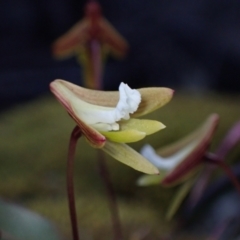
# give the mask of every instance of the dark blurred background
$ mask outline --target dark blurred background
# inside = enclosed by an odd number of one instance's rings
[[[154,0],[150,1],[138,0],[124,0],[118,1],[100,0],[104,15],[129,42],[131,49],[126,59],[118,61],[110,57],[106,66],[104,78],[104,89],[116,89],[121,81],[127,82],[132,87],[137,87],[155,85],[167,86],[177,89],[186,89],[195,92],[202,92],[209,90],[235,93],[239,93],[240,89],[239,77],[240,69],[240,0]],[[57,61],[52,58],[50,50],[51,43],[65,32],[83,16],[83,8],[86,1],[66,0],[9,0],[0,2],[0,109],[5,108],[13,104],[33,98],[49,91],[48,86],[49,82],[57,78],[79,83],[81,78],[80,70],[74,58],[62,61]]]

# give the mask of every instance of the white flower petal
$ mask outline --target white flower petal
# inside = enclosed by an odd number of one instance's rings
[[[127,84],[121,83],[119,87],[120,99],[116,107],[116,108],[119,112],[123,114],[124,115],[120,118],[129,119],[129,113],[134,113],[137,109],[141,100],[141,96],[139,92],[139,91],[130,88]]]
[[[104,131],[119,130],[119,126],[116,122],[121,120],[130,118],[129,114],[135,112],[137,109],[141,100],[141,96],[139,92],[130,88],[127,84],[121,83],[119,87],[120,98],[116,108],[97,106],[83,101],[76,96],[75,95],[71,97],[71,104],[74,111],[78,117],[88,124],[100,131]]]
[[[169,157],[164,158],[157,154],[156,153],[154,149],[149,145],[143,145],[145,146],[141,149],[140,153],[154,165],[159,169],[163,169],[169,171],[175,168],[181,161],[185,159],[196,145],[199,142],[195,141],[192,141],[192,142],[182,149]]]

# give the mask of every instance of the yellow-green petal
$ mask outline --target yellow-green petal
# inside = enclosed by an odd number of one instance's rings
[[[105,136],[108,140],[110,140],[114,142],[123,143],[129,143],[138,141],[142,139],[146,136],[146,133],[142,132],[132,129],[126,129],[128,130],[119,131],[101,132],[101,134]]]
[[[159,185],[161,183],[162,179],[164,179],[167,173],[168,172],[164,171],[161,170],[159,174],[160,175],[144,175],[140,177],[137,181],[137,185],[140,186],[144,187],[146,186],[155,185]]]
[[[152,88],[148,88],[136,89],[140,92],[141,96],[141,102],[137,110],[137,111],[132,114],[133,117],[137,117],[142,116],[151,112],[163,106],[168,103],[171,99],[173,95],[174,91],[172,89],[160,87],[150,87]]]
[[[147,174],[157,174],[159,173],[158,169],[132,148],[125,144],[121,143],[116,143],[109,141],[107,141],[102,149],[107,153],[117,160],[129,166],[138,171],[143,172]]]
[[[132,118],[130,119],[125,121],[121,121],[119,122],[120,128],[121,130],[134,129],[139,131],[142,132],[146,133],[146,135],[149,135],[154,133],[160,130],[165,128],[166,126],[160,122],[154,120],[138,119]]]

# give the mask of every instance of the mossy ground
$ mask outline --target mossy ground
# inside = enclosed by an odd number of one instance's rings
[[[0,114],[0,194],[2,198],[11,200],[27,207],[54,221],[64,235],[70,236],[70,230],[69,217],[67,205],[65,176],[67,151],[70,134],[75,124],[55,99],[51,96],[46,96],[32,102],[15,107]],[[136,236],[143,231],[149,231],[148,240],[158,239],[171,231],[174,221],[169,223],[165,221],[164,214],[175,189],[165,189],[157,186],[146,188],[140,188],[135,185],[136,179],[142,174],[129,168],[106,156],[107,163],[118,200],[121,218],[126,239],[141,239]],[[240,117],[239,109],[240,97],[211,94],[204,96],[194,96],[187,94],[176,94],[172,101],[166,106],[144,118],[160,120],[168,127],[164,130],[132,145],[137,151],[145,143],[149,143],[156,147],[164,146],[186,135],[197,127],[212,113],[218,113],[220,117],[220,124],[213,141],[212,148],[214,149],[227,131]],[[84,235],[83,239],[91,239],[104,240],[111,239],[111,225],[110,218],[105,190],[99,175],[96,158],[97,150],[91,148],[83,138],[78,144],[75,166],[76,200],[80,227]],[[240,151],[236,149],[229,157],[230,163],[240,159]]]

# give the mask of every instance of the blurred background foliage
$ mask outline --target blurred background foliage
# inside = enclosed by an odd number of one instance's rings
[[[1,165],[0,172],[0,187],[1,197],[13,201],[33,210],[54,221],[62,232],[68,236],[70,232],[70,226],[66,195],[65,174],[68,142],[74,123],[58,103],[52,96],[46,96],[26,104],[17,106],[0,114],[0,133],[1,137],[0,152]],[[165,213],[170,200],[177,188],[164,188],[157,186],[142,188],[136,186],[136,180],[141,174],[121,164],[107,156],[107,162],[115,190],[116,190],[125,237],[143,230],[152,232],[147,239],[159,239],[159,237],[169,233],[175,224],[174,220],[169,223],[165,221]],[[239,97],[217,95],[213,94],[201,98],[189,94],[177,93],[169,104],[144,118],[159,119],[168,127],[157,134],[131,145],[138,150],[145,143],[149,143],[156,147],[160,147],[172,142],[184,136],[200,125],[210,113],[215,112],[219,113],[221,119],[220,124],[213,141],[211,148],[214,149],[226,132],[238,119]],[[85,139],[81,139],[78,144],[75,169],[76,197],[80,227],[87,239],[109,239],[111,223],[105,191],[98,170],[96,158],[97,152],[86,143]],[[239,147],[229,155],[228,162],[233,163],[239,161],[240,154]],[[220,175],[224,174],[219,170]]]

